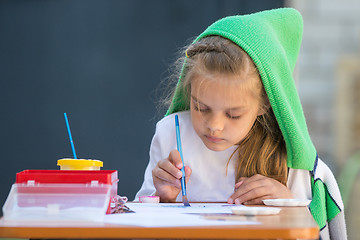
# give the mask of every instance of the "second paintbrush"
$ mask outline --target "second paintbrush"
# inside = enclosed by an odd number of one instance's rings
[[[182,192],[182,199],[185,207],[186,206],[190,206],[186,193],[186,189],[185,174],[184,165],[185,167],[182,151],[181,140],[180,135],[180,131],[179,124],[178,115],[175,115],[175,120],[176,134],[177,146],[177,150],[179,151],[182,162],[183,165],[181,170],[182,172],[181,184]]]

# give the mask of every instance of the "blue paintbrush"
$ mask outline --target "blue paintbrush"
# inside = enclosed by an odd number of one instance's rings
[[[74,145],[72,137],[70,128],[68,120],[67,115],[68,114],[64,113],[64,117],[65,119],[66,125],[68,132],[69,137],[72,150],[74,157],[74,159],[78,159],[77,158]]]
[[[186,206],[190,206],[189,202],[187,198],[186,191],[185,176],[185,172],[184,168],[185,164],[184,165],[184,160],[182,152],[181,142],[179,124],[178,115],[175,115],[175,123],[176,131],[177,149],[180,154],[182,162],[183,165],[181,170],[182,172],[181,184],[182,192],[182,199],[185,207]]]

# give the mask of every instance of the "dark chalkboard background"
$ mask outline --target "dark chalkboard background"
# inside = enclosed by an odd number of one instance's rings
[[[15,179],[15,174],[26,169],[59,169],[56,163],[59,158],[73,157],[66,129],[63,113],[67,112],[78,158],[89,158],[102,160],[105,164],[102,169],[117,170],[119,175],[118,193],[133,199],[143,180],[143,174],[148,161],[148,152],[156,121],[161,117],[156,111],[155,106],[161,92],[156,91],[160,81],[167,76],[167,69],[173,61],[177,50],[217,19],[228,15],[243,14],[283,6],[283,1],[269,0],[256,1],[252,0],[225,1],[207,0],[172,1],[164,0],[153,1],[125,0],[120,1],[26,0],[22,1],[14,0],[9,1],[1,0],[0,5],[0,132],[1,168],[0,181],[0,202],[2,206]]]

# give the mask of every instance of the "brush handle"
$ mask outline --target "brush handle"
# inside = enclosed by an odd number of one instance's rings
[[[185,178],[185,174],[184,165],[185,167],[183,156],[181,142],[180,133],[179,124],[178,115],[175,115],[175,120],[176,134],[177,146],[177,150],[179,151],[182,162],[183,165],[181,170],[182,174],[181,182],[182,194],[184,196],[186,196],[186,189]]]
[[[64,115],[65,120],[68,133],[71,146],[74,157],[74,159],[77,159],[77,157],[73,141],[71,132],[70,127],[68,120],[67,115],[65,112]]]

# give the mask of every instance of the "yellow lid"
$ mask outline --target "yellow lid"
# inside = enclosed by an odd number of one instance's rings
[[[94,168],[97,169],[101,167],[103,167],[103,162],[99,160],[85,159],[69,159],[63,158],[65,159],[60,159],[57,161],[57,165],[65,168],[61,168],[61,169],[72,170],[93,170]],[[69,166],[71,168],[64,167],[65,166]]]

